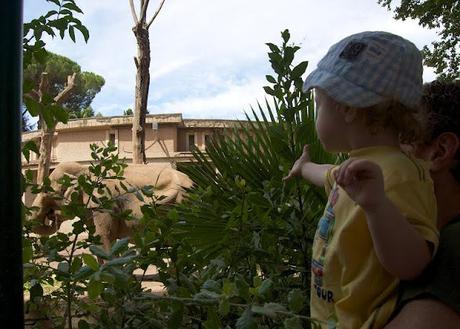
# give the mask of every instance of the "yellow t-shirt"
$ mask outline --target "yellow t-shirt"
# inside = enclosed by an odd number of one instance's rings
[[[396,292],[399,280],[388,273],[381,265],[376,255],[364,212],[354,201],[350,199],[346,192],[335,184],[332,174],[334,167],[326,173],[326,187],[329,197],[323,216],[319,221],[313,244],[312,261],[311,314],[312,318],[324,321],[323,328],[355,329],[364,328],[382,328],[388,321],[396,303]],[[419,233],[436,248],[438,243],[438,232],[436,226],[436,202],[427,163],[410,157],[396,148],[384,146],[379,146],[353,150],[350,154],[350,158],[367,159],[377,164],[382,168],[386,195],[400,210]]]

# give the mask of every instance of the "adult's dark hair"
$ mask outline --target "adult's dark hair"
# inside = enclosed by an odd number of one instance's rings
[[[426,107],[428,114],[428,127],[427,142],[429,142],[436,138],[443,133],[448,132],[455,133],[460,140],[460,80],[452,82],[434,81],[424,85],[423,101]],[[456,156],[456,162],[451,170],[456,180],[460,182],[460,150],[458,150]]]

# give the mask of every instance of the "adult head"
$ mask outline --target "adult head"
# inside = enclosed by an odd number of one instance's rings
[[[424,86],[424,102],[428,112],[428,119],[425,137],[421,142],[416,145],[414,151],[416,155],[432,162],[431,173],[434,182],[438,212],[438,225],[441,230],[440,247],[432,263],[419,280],[402,286],[402,307],[394,319],[384,329],[401,329],[414,328],[421,329],[444,328],[460,328],[460,289],[458,285],[460,258],[458,237],[460,209],[460,81],[450,82],[435,81]],[[410,299],[406,300],[407,293],[411,294],[416,293]]]
[[[424,85],[424,89],[423,100],[428,113],[426,125],[426,131],[424,139],[415,146],[415,155],[431,161],[431,174],[434,182],[436,195],[438,202],[438,217],[439,227],[443,226],[458,213],[460,213],[460,81],[450,82],[434,81]]]

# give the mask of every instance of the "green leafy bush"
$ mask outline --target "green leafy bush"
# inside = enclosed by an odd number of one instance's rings
[[[283,42],[281,47],[268,42],[270,61],[276,76],[266,75],[270,85],[263,88],[274,99],[252,110],[252,114],[233,131],[231,139],[226,136],[216,137],[207,148],[206,153],[194,150],[194,164],[181,167],[197,185],[189,194],[186,202],[177,207],[178,218],[172,236],[182,243],[178,249],[181,259],[188,260],[189,275],[207,280],[201,286],[201,291],[198,296],[214,300],[225,310],[234,303],[248,306],[227,312],[218,312],[222,324],[243,328],[262,327],[272,328],[285,320],[285,327],[294,328],[308,317],[308,299],[310,288],[310,253],[316,222],[324,208],[326,197],[322,191],[297,179],[286,184],[282,180],[301,153],[304,144],[310,144],[311,156],[315,161],[333,163],[338,160],[323,150],[315,134],[315,115],[312,94],[302,93],[303,75],[307,67],[307,61],[293,66],[294,55],[300,48],[289,43],[290,36],[287,30],[282,33]]]
[[[123,181],[123,164],[115,153],[115,147],[102,148],[92,145],[93,164],[89,168],[90,174],[75,178],[65,177],[59,184],[76,189],[61,208],[61,213],[68,218],[78,217],[70,234],[59,233],[48,237],[34,237],[30,233],[32,223],[26,221],[24,245],[25,286],[30,295],[29,310],[41,311],[41,318],[50,319],[54,328],[192,328],[305,328],[318,325],[309,318],[310,270],[310,251],[317,220],[327,200],[324,192],[298,179],[286,182],[282,180],[301,153],[304,144],[310,144],[311,156],[317,162],[336,162],[337,158],[324,152],[316,136],[314,126],[315,116],[312,94],[301,92],[302,78],[308,62],[293,64],[298,47],[289,43],[290,36],[287,30],[282,33],[283,43],[279,46],[269,43],[269,58],[275,74],[266,76],[269,85],[264,88],[270,98],[260,104],[234,130],[212,140],[205,153],[194,149],[194,163],[180,166],[195,183],[183,203],[170,208],[158,205],[151,186],[134,190],[125,186],[123,193],[135,193],[142,202],[141,229],[131,238],[115,241],[110,251],[103,250],[91,220],[95,211],[111,212],[114,200],[105,183],[110,179]],[[141,286],[149,266],[156,266],[155,279],[165,285],[164,293],[152,293]],[[84,192],[88,195],[104,195],[92,209],[77,196]],[[42,187],[25,184],[36,192],[53,193],[49,180]],[[133,220],[130,212],[117,215],[117,220]],[[85,240],[77,239],[83,232],[89,235]],[[37,321],[37,328],[44,323]]]

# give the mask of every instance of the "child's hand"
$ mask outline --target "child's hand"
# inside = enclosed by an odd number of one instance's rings
[[[301,176],[301,173],[303,165],[307,163],[311,162],[309,154],[309,146],[305,145],[303,149],[303,152],[299,159],[295,162],[293,166],[287,176],[284,177],[283,180],[284,181],[288,180],[296,176]]]
[[[340,186],[347,192],[351,199],[361,206],[365,210],[372,210],[374,209],[385,200],[383,175],[380,167],[376,164],[367,160],[361,160],[349,159],[342,164],[334,173],[336,183]]]

